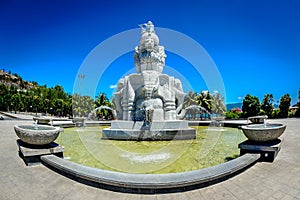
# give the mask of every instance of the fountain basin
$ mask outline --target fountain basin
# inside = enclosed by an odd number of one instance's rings
[[[44,145],[49,144],[55,140],[58,136],[60,132],[60,128],[59,127],[55,127],[44,125],[37,125],[39,126],[31,125],[15,125],[14,128],[16,134],[23,142],[34,145]]]
[[[269,117],[266,115],[262,116],[255,116],[247,118],[251,121],[251,122],[255,124],[259,124],[264,123],[264,121]]]
[[[35,122],[36,120],[38,124],[42,124],[47,125],[50,123],[50,118],[46,118],[40,117],[41,118],[35,117],[33,119]]]
[[[147,127],[144,122],[140,121],[135,122],[131,121],[117,120],[111,121],[111,127],[103,129],[102,133],[103,139],[124,140],[174,140],[172,139],[179,140],[192,140],[196,138],[196,130],[188,127],[188,122],[183,120],[157,121],[152,122]]]
[[[243,126],[241,128],[244,134],[249,140],[259,142],[264,142],[274,140],[278,138],[282,135],[286,128],[286,125],[280,124],[266,124],[268,125],[260,124],[253,124],[249,125]]]

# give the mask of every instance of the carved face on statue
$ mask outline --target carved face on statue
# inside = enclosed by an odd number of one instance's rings
[[[151,38],[147,38],[145,42],[145,48],[148,52],[149,51],[153,50],[154,46],[154,40]]]

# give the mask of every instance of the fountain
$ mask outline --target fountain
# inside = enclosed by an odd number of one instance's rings
[[[261,153],[261,160],[268,161],[273,161],[277,155],[280,150],[282,141],[279,137],[282,135],[286,128],[286,125],[280,124],[271,124],[267,123],[267,116],[257,116],[253,117],[250,117],[247,119],[253,122],[253,124],[248,124],[244,126],[240,126],[244,134],[249,140],[242,142],[244,143],[239,144],[239,148],[241,149],[240,154],[242,155],[246,153]]]
[[[142,30],[140,40],[140,45],[135,48],[134,59],[137,74],[131,74],[119,80],[117,90],[114,94],[117,114],[117,120],[111,121],[111,127],[103,130],[103,138],[121,140],[161,140],[184,139],[194,139],[196,136],[196,130],[188,127],[188,121],[180,120],[179,114],[182,110],[182,106],[185,94],[183,91],[180,80],[166,74],[162,74],[165,63],[165,59],[166,55],[163,46],[159,46],[159,39],[155,32],[153,23],[150,21],[146,24],[140,26]]]
[[[38,125],[39,124],[48,125],[50,123],[51,119],[52,118],[44,117],[33,117],[34,121],[36,121]]]
[[[256,116],[248,117],[248,122],[251,121],[252,123],[259,124],[264,123],[268,117],[267,115],[262,115],[264,116]]]
[[[190,105],[181,111],[181,116],[183,117],[181,118],[186,117],[190,120],[196,120],[200,118],[202,120],[203,118],[208,119],[212,118],[211,117],[211,115],[205,108],[198,105]],[[187,114],[188,116],[185,115]]]
[[[153,193],[171,191],[187,190],[212,184],[229,178],[255,163],[261,157],[255,151],[262,153],[268,158],[269,149],[265,150],[262,145],[250,144],[251,149],[246,149],[244,144],[240,143],[241,154],[246,154],[237,158],[234,150],[226,151],[228,141],[236,147],[235,140],[243,141],[244,137],[237,128],[234,135],[229,129],[221,129],[223,118],[219,117],[212,118],[217,127],[207,134],[208,130],[201,130],[197,127],[198,135],[196,140],[196,130],[188,127],[188,122],[182,119],[187,112],[182,107],[185,94],[182,89],[180,80],[162,73],[166,56],[163,47],[158,45],[160,41],[155,33],[153,24],[149,22],[141,26],[142,32],[139,46],[135,48],[134,60],[137,74],[131,74],[119,80],[117,90],[114,94],[117,120],[111,122],[111,127],[103,129],[101,139],[101,131],[96,127],[95,132],[84,129],[74,128],[77,134],[70,132],[71,143],[69,148],[79,152],[88,151],[83,153],[84,158],[92,159],[92,167],[88,166],[85,160],[80,164],[48,154],[62,156],[63,146],[60,152],[54,142],[44,145],[31,144],[24,139],[27,135],[18,135],[21,132],[40,135],[50,132],[49,126],[32,125],[28,126],[20,125],[15,127],[17,135],[22,139],[18,143],[21,154],[27,162],[34,160],[42,160],[43,164],[58,172],[81,182],[103,188],[125,192]],[[209,167],[202,169],[202,158],[209,155],[208,161]],[[221,156],[221,164],[213,166],[210,164],[216,159],[216,154]],[[192,106],[186,109],[196,109],[202,112],[206,110],[200,107]],[[105,167],[97,169],[94,164],[95,159],[101,162],[96,164]],[[146,141],[138,142],[133,140],[165,140],[167,141]],[[78,142],[82,143],[81,148],[75,141],[76,136]],[[174,168],[166,169],[172,163],[174,163]],[[160,170],[159,174],[145,174],[151,172],[156,172]],[[224,156],[229,161],[224,163]],[[265,121],[264,129],[268,127]],[[69,159],[74,159],[71,153]],[[118,141],[120,140],[132,140],[134,141]],[[61,142],[65,141],[60,136]],[[219,146],[217,141],[222,141]],[[212,150],[215,147],[219,149]]]
[[[60,128],[46,125],[38,125],[36,119],[33,125],[15,125],[14,128],[16,134],[20,139],[16,140],[19,148],[19,152],[20,156],[25,160],[26,165],[32,165],[40,163],[40,157],[43,155],[53,154],[62,157],[63,155],[64,148],[53,141],[59,136]]]
[[[275,140],[281,136],[286,128],[286,125],[280,124],[252,124],[244,126],[241,127],[245,136],[250,140],[252,141],[259,142],[266,142],[270,141]]]
[[[90,120],[95,120],[97,116],[95,115],[97,115],[97,111],[105,109],[103,110],[109,110],[111,111],[114,118],[116,117],[115,109],[114,111],[111,107],[107,106],[100,106],[96,108],[89,113],[87,119]]]
[[[55,140],[58,136],[60,132],[60,131],[59,127],[55,127],[44,125],[37,125],[35,122],[34,125],[15,125],[14,128],[17,136],[24,142],[28,144],[35,145],[44,145],[49,144]]]

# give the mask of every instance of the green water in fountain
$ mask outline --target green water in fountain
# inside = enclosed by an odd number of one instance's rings
[[[101,139],[102,134],[101,130],[106,127],[69,128],[64,130],[56,141],[65,147],[64,157],[69,159],[74,162],[88,166],[108,170],[135,173],[165,173],[184,172],[208,167],[220,164],[232,159],[238,157],[239,153],[238,144],[246,139],[241,130],[232,128],[218,127],[199,127],[194,127],[197,131],[197,136],[195,140],[152,141],[125,141],[107,140]]]

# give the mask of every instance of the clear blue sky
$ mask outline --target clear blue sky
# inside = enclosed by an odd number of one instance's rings
[[[272,93],[277,101],[285,92],[291,95],[293,103],[297,102],[297,94],[300,87],[300,1],[294,0],[236,0],[216,1],[212,0],[178,1],[107,1],[51,0],[0,0],[0,69],[17,73],[26,80],[33,80],[51,87],[58,84],[63,86],[66,91],[72,93],[78,70],[86,57],[99,43],[114,35],[127,30],[138,28],[138,24],[144,23],[151,19],[156,26],[178,31],[192,38],[202,45],[215,63],[222,77],[226,92],[226,102],[241,102],[240,98],[249,93],[262,99],[264,94]],[[109,87],[115,84],[120,77],[134,67],[131,52],[121,56],[108,67],[101,79],[97,91],[104,91],[110,96],[114,90]],[[183,70],[184,77],[191,80],[192,88],[198,91],[207,89],[203,79],[194,75],[193,70]],[[183,68],[191,63],[167,51],[167,65],[176,69]],[[132,51],[139,41],[138,36],[132,46]],[[162,39],[159,44],[165,45]]]

